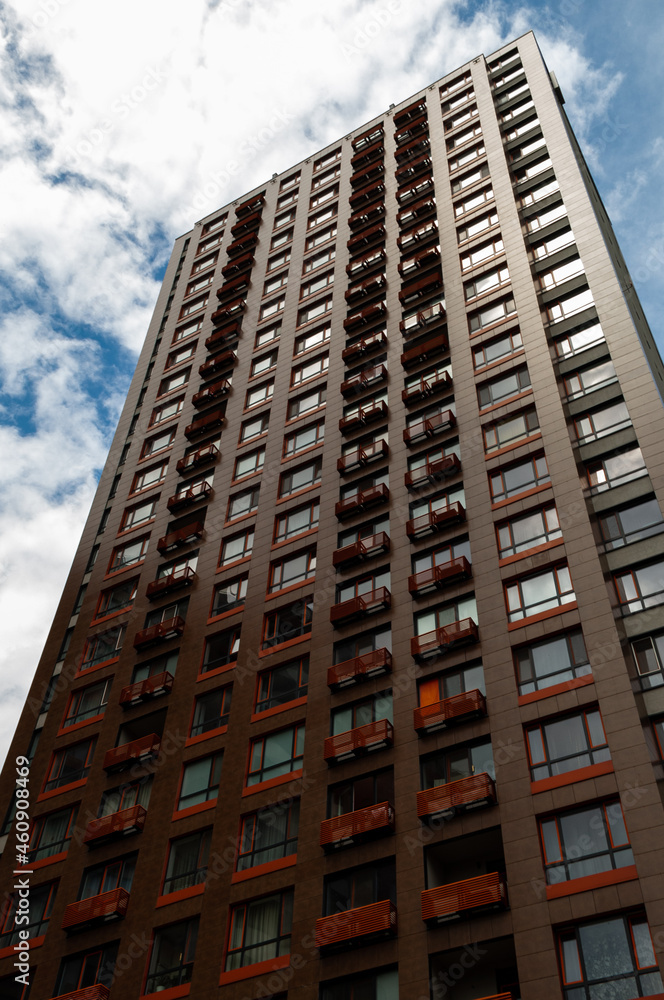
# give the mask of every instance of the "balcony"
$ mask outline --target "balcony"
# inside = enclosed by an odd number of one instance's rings
[[[386,234],[385,228],[382,223],[377,223],[369,228],[358,233],[351,237],[347,242],[347,249],[351,255],[359,251],[364,247],[379,239],[384,239]]]
[[[435,336],[423,340],[403,352],[401,356],[401,363],[404,368],[412,367],[418,363],[427,360],[448,350],[449,344],[446,332],[441,332]],[[404,320],[400,325],[404,336],[408,336],[415,328],[419,329],[423,326],[429,325],[439,320],[444,321],[446,317],[445,307],[443,303],[438,303],[416,314],[416,322],[406,329]]]
[[[353,286],[345,292],[345,300],[350,306],[363,298],[377,293],[380,289],[384,288],[387,282],[385,274],[382,273],[366,279],[358,285]]]
[[[159,735],[153,733],[128,742],[119,746],[110,748],[104,755],[102,766],[107,773],[111,773],[122,770],[136,763],[142,763],[158,755],[161,743],[161,739]]]
[[[406,444],[411,446],[445,431],[448,431],[456,426],[456,417],[452,410],[448,409],[432,416],[415,422],[403,430],[403,439]]]
[[[218,408],[209,412],[186,426],[184,430],[185,437],[190,440],[208,431],[222,426],[224,422],[224,408]]]
[[[435,395],[438,393],[451,390],[453,382],[452,377],[448,371],[445,371],[434,375],[420,378],[419,381],[402,390],[402,401],[408,405],[422,400]]]
[[[376,222],[385,215],[385,206],[383,201],[361,208],[349,217],[348,222],[349,228],[354,231]]]
[[[153,644],[169,640],[182,635],[185,627],[185,620],[179,616],[171,618],[137,632],[133,644],[136,649],[143,649]]]
[[[204,532],[204,526],[202,522],[192,522],[159,538],[157,545],[158,551],[163,555],[170,553],[202,537]]]
[[[92,846],[97,846],[110,840],[117,839],[142,831],[146,820],[147,812],[143,806],[137,805],[90,821],[83,838],[83,842]]]
[[[414,709],[414,729],[421,735],[432,733],[458,723],[466,722],[472,719],[486,716],[487,712],[485,697],[479,690],[475,689],[470,691],[452,696],[441,701]]]
[[[337,462],[337,469],[339,473],[346,474],[359,468],[364,467],[375,461],[381,460],[389,455],[389,446],[385,440],[380,440],[363,447],[357,447],[340,457]]]
[[[243,291],[249,286],[249,277],[246,273],[242,273],[225,281],[222,285],[216,292],[216,297],[221,301],[241,291]]]
[[[51,998],[51,1000],[109,1000],[110,994],[109,988],[101,984],[96,984],[65,994],[61,994],[56,997]]]
[[[378,902],[321,918],[316,921],[315,936],[315,945],[323,952],[347,946],[369,943],[379,938],[392,937],[397,933],[397,911],[395,905],[388,900]]]
[[[206,482],[199,482],[188,489],[180,492],[170,497],[167,502],[167,506],[171,513],[184,509],[198,502],[209,498],[212,493],[212,486]]]
[[[348,623],[368,616],[390,607],[391,603],[391,593],[387,588],[381,587],[334,605],[330,608],[330,621],[335,626]]]
[[[324,743],[324,759],[328,765],[332,765],[392,746],[394,741],[394,730],[392,724],[385,718],[327,738]]]
[[[397,201],[400,206],[406,206],[411,202],[428,194],[433,195],[434,183],[432,174],[430,173],[414,184],[411,181],[410,186],[399,187],[395,195]]]
[[[87,929],[91,925],[104,923],[125,917],[130,897],[129,892],[121,887],[78,901],[70,903],[65,909],[61,927],[67,931]]]
[[[432,655],[446,654],[452,649],[460,646],[474,643],[478,641],[479,636],[477,624],[469,617],[438,628],[422,635],[411,638],[411,654],[416,659],[422,659]]]
[[[241,218],[247,216],[248,213],[254,212],[260,209],[261,211],[265,200],[265,195],[262,193],[251,197],[237,207],[236,212],[236,218],[240,219]]]
[[[406,533],[412,539],[430,533],[439,531],[459,522],[466,520],[466,510],[460,502],[456,501],[439,509],[419,516],[406,522]]]
[[[327,684],[334,691],[360,683],[370,678],[383,675],[391,672],[392,664],[391,652],[386,648],[381,648],[371,652],[358,656],[334,665],[328,668],[327,677]]]
[[[231,381],[227,379],[222,379],[213,383],[194,394],[192,398],[192,405],[198,409],[226,395],[230,392],[232,385]]]
[[[320,844],[327,852],[352,845],[382,835],[394,833],[395,814],[393,805],[386,801],[348,813],[325,820],[321,823],[320,836]]]
[[[350,262],[346,267],[346,273],[352,280],[364,271],[369,270],[379,265],[386,257],[386,253],[384,248],[376,248],[362,257]]]
[[[432,220],[414,230],[408,232],[397,238],[397,246],[402,253],[414,248],[420,243],[426,242],[438,235],[438,225],[436,220]]]
[[[371,507],[385,503],[389,500],[389,489],[386,485],[381,483],[375,486],[369,487],[339,501],[335,505],[335,516],[340,520],[357,513],[370,509]]]
[[[412,257],[402,262],[398,265],[398,270],[401,277],[405,280],[416,271],[424,269],[431,265],[438,262],[440,255],[440,249],[437,245],[421,250]]]
[[[383,382],[387,379],[388,373],[388,368],[383,364],[365,369],[359,373],[342,382],[340,388],[341,394],[346,397],[351,396],[372,386]]]
[[[228,245],[227,252],[229,258],[236,257],[243,255],[255,247],[258,242],[258,236],[255,232],[237,239]]]
[[[387,345],[387,335],[386,331],[382,330],[365,337],[345,348],[342,352],[342,359],[347,363],[361,357],[366,353],[379,347],[383,347]]]
[[[450,585],[469,578],[472,574],[471,565],[466,557],[461,556],[439,564],[408,577],[408,588],[410,593],[415,596],[422,596]]]
[[[356,137],[351,144],[354,151],[357,151],[367,147],[377,141],[381,140],[384,134],[383,124],[379,124]]]
[[[369,306],[344,320],[343,325],[346,332],[352,331],[362,326],[371,324],[383,319],[387,311],[386,303],[380,302]]]
[[[212,444],[208,444],[186,455],[176,463],[176,470],[178,474],[183,475],[198,467],[218,459],[220,453],[216,445]]]
[[[379,161],[367,166],[364,170],[354,172],[351,176],[350,181],[352,188],[360,188],[383,175],[385,171],[385,167],[383,161]]]
[[[419,218],[424,217],[434,211],[436,207],[435,198],[431,195],[427,195],[419,201],[400,210],[397,214],[397,222],[400,228],[414,224]]]
[[[221,273],[224,278],[228,278],[240,273],[245,269],[249,270],[253,266],[254,260],[254,254],[250,252],[227,262],[221,269]]]
[[[507,889],[504,877],[499,873],[491,873],[459,882],[422,891],[422,919],[430,925],[436,925],[488,910],[500,910],[508,908]]]
[[[351,166],[354,172],[361,167],[363,167],[370,162],[384,155],[384,147],[383,140],[379,139],[371,145],[356,153],[351,159]]]
[[[120,693],[119,704],[124,708],[130,708],[140,703],[170,692],[174,682],[174,678],[172,674],[167,671],[150,676],[141,681],[123,687]]]
[[[417,300],[443,286],[443,282],[442,275],[438,270],[406,284],[399,293],[399,299],[403,307],[414,305]]]
[[[430,147],[430,140],[428,134],[424,133],[418,136],[405,145],[395,150],[394,155],[398,165],[405,163],[408,160],[424,154]]]
[[[210,358],[199,367],[199,373],[203,378],[213,374],[222,369],[233,366],[237,361],[237,355],[232,350],[227,350],[211,358]]]
[[[235,320],[219,330],[218,329],[205,340],[205,347],[211,352],[225,346],[240,336],[241,332],[241,324],[239,320]]]
[[[360,429],[366,425],[387,417],[389,411],[386,401],[382,400],[378,402],[371,402],[364,406],[356,407],[350,415],[340,418],[339,425],[340,430],[344,435]]]
[[[432,167],[432,162],[430,154],[425,154],[399,167],[395,173],[396,182],[400,187],[409,180],[415,177],[420,173],[426,171],[430,171]]]
[[[210,317],[213,325],[227,320],[231,320],[242,314],[246,307],[246,299],[242,297],[238,297],[219,307]]]
[[[359,206],[370,202],[384,195],[385,186],[383,181],[379,180],[373,184],[354,193],[349,199],[350,206],[353,211],[357,210]]]
[[[231,227],[231,235],[236,238],[242,235],[258,228],[260,225],[262,213],[262,208],[251,212],[243,217]]]
[[[417,488],[428,482],[432,483],[452,477],[459,473],[461,466],[461,461],[454,452],[432,462],[427,462],[422,466],[412,471],[405,473],[405,485],[409,488]]]
[[[150,599],[161,597],[172,592],[191,586],[196,578],[196,573],[191,567],[187,566],[167,575],[154,580],[149,583],[146,589],[146,596]]]
[[[420,100],[400,111],[394,118],[394,123],[397,128],[401,129],[410,127],[415,121],[419,120],[426,115],[426,101]],[[397,134],[395,132],[395,139]]]

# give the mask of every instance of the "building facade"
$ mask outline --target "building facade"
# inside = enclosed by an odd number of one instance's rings
[[[14,963],[25,960],[31,1000],[163,997],[317,1000],[548,1000],[664,996],[658,963],[664,958],[663,818],[664,682],[663,368],[601,202],[565,116],[561,94],[530,32],[491,56],[478,58],[197,224],[175,246],[100,486],[3,774],[2,883],[6,888],[0,944],[0,993],[27,998]],[[25,870],[30,889],[28,922],[18,881]]]

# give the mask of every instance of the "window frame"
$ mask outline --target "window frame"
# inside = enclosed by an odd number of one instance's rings
[[[609,749],[600,712],[597,707],[588,706],[582,709],[545,719],[525,726],[526,746],[532,782],[537,782],[542,780],[566,778],[575,772],[597,764],[603,764],[611,760]],[[580,719],[585,740],[585,749],[553,758],[547,744],[547,728],[572,719]],[[571,762],[580,757],[588,757],[587,762],[560,770],[560,765],[567,761]],[[594,725],[598,736],[600,728],[604,737],[604,743],[593,742],[592,729]],[[533,751],[535,747],[543,754],[541,759],[533,760]],[[539,733],[538,744],[533,744],[530,733]],[[588,720],[592,716],[596,717],[592,723]],[[599,759],[593,759],[596,753]]]

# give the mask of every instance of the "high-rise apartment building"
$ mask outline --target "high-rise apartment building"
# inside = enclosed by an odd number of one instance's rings
[[[0,940],[0,994],[31,999],[128,1000],[139,997],[319,1000],[599,1000],[664,995],[658,961],[664,958],[663,804],[664,754],[664,415],[660,394],[664,372],[605,212],[532,33],[486,58],[481,56],[207,218],[177,240],[108,462],[3,775],[2,880],[7,889]],[[24,771],[29,757],[29,807],[14,814],[11,793]]]

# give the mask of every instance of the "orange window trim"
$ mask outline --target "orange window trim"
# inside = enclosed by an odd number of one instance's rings
[[[66,851],[47,857],[30,862],[30,867],[32,870],[37,869],[60,862],[66,858],[68,852]]]
[[[246,979],[269,974],[270,973],[290,966],[291,955],[289,954],[250,965],[228,972],[222,972],[219,981],[220,986]],[[164,1000],[168,1000],[167,996]]]
[[[0,950],[0,960],[11,957],[16,955],[15,946],[11,945]],[[43,945],[45,939],[45,935],[34,938],[30,938],[29,945],[30,951]]]
[[[87,783],[87,777],[50,790],[41,792],[37,798],[37,802],[45,800],[83,786]]]
[[[251,723],[262,720],[289,710],[305,705],[307,702],[307,695],[301,697],[265,710],[259,713],[253,713],[250,719]]]
[[[297,855],[293,854],[285,857],[264,863],[242,871],[236,872],[232,875],[231,884],[241,882],[279,870],[294,866],[297,861]]]
[[[207,672],[200,671],[196,679],[198,681],[202,681],[209,678],[214,677],[234,669],[238,661],[234,661],[230,663],[221,665],[221,666]]]
[[[614,764],[610,761],[606,761],[571,771],[552,777],[541,779],[537,781],[531,781],[531,793],[534,794],[556,788],[586,780],[602,775],[614,772]]]
[[[271,778],[253,785],[244,787],[242,793],[242,797],[246,797],[260,791],[288,783],[302,777],[304,769],[300,768],[291,772]]]
[[[578,605],[577,600],[534,615],[528,616],[516,622],[508,623],[507,628],[509,632],[543,620],[577,609]]]
[[[637,866],[631,865],[597,874],[582,877],[546,887],[546,899],[554,899],[607,886],[638,879]]]
[[[569,690],[589,685],[594,683],[594,678],[592,673],[584,676],[572,679],[543,689],[519,696],[518,701],[518,705],[524,705],[563,693]]]
[[[541,429],[535,433],[525,437],[521,438],[514,442],[499,449],[493,450],[487,454],[485,452],[485,461],[489,461],[494,458],[514,450],[520,446],[529,444],[536,440],[541,439]]]
[[[160,991],[159,1000],[177,1000],[182,997],[189,996],[191,983],[185,984]],[[149,994],[141,994],[139,1000],[148,1000],[148,998],[155,998],[157,993],[151,993]]]
[[[308,633],[295,637],[284,642],[266,649],[259,650],[258,654],[261,658],[303,642],[309,641],[311,637],[311,633],[309,631]]]
[[[205,882],[196,885],[187,887],[178,891],[165,895],[158,896],[155,906],[158,908],[178,902],[181,900],[200,895],[205,891]]]
[[[501,401],[481,409],[480,411],[481,417],[505,405],[511,404],[533,394],[532,386],[522,392],[506,398]]]
[[[101,713],[95,716],[70,725],[66,727],[61,726],[57,732],[56,737],[67,735],[84,727],[98,722],[104,718],[104,713]]]
[[[564,540],[562,537],[541,544],[508,557],[505,557],[499,560],[499,566],[502,567],[549,549],[564,544]]]
[[[266,594],[265,600],[268,601],[278,597],[280,597],[293,591],[302,586],[311,584],[315,582],[315,574],[314,576],[308,577],[298,582],[276,591]]]
[[[224,725],[210,731],[186,738],[185,747],[197,744],[206,740],[223,735],[227,732],[228,726]]]
[[[214,798],[204,802],[196,804],[181,810],[174,810],[171,822],[190,816],[195,815],[201,812],[216,808],[218,799]]]

